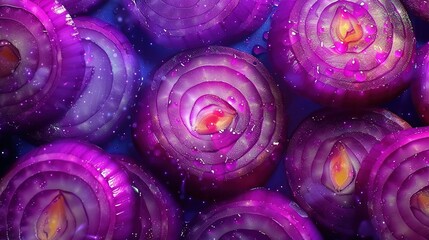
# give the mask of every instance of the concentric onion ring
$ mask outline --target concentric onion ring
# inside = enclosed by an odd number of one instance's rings
[[[301,123],[291,138],[285,162],[288,180],[294,196],[299,204],[318,222],[335,232],[350,236],[358,234],[359,227],[363,220],[361,215],[358,211],[355,202],[355,180],[360,168],[360,164],[372,147],[387,135],[410,127],[406,122],[389,111],[373,109],[360,111],[324,110],[314,113]]]
[[[305,239],[312,240],[323,239],[315,226],[311,221],[306,213],[295,203],[278,193],[262,189],[255,189],[241,195],[234,199],[214,206],[197,217],[194,221],[186,238],[190,240],[203,239],[217,239],[221,240],[232,239],[256,239],[260,240],[279,239]]]
[[[360,199],[362,206],[367,206],[369,215],[380,239],[426,239],[429,235],[429,213],[428,209],[429,185],[429,127],[424,127],[405,130],[387,137],[373,148],[363,162],[356,181],[357,192],[361,194]]]
[[[19,159],[18,163],[6,176],[0,183],[0,239],[7,239],[50,239],[131,239],[132,233],[132,223],[135,217],[134,211],[131,207],[135,203],[134,194],[128,176],[118,164],[111,160],[110,156],[95,146],[78,142],[62,141],[37,148]]]
[[[74,19],[81,38],[85,51],[86,70],[88,78],[85,86],[82,90],[78,99],[62,118],[50,124],[46,127],[31,135],[39,140],[48,141],[63,138],[70,138],[83,139],[95,143],[103,143],[112,136],[128,114],[129,109],[134,103],[139,77],[139,67],[137,57],[131,45],[125,36],[120,32],[110,25],[94,18],[81,17]]]
[[[0,60],[3,64],[0,68],[0,128],[21,128],[45,124],[64,113],[73,102],[82,84],[85,69],[84,52],[77,32],[73,22],[64,7],[56,2],[51,0],[27,1],[0,0]]]
[[[174,57],[159,68],[154,76],[151,91],[142,102],[138,110],[138,119],[134,127],[134,142],[149,164],[156,166],[161,171],[170,172],[182,181],[186,191],[222,196],[239,192],[264,183],[278,162],[278,157],[284,141],[285,121],[283,105],[281,94],[268,72],[258,60],[250,55],[231,48],[215,46],[184,52]]]
[[[384,1],[372,0],[368,1],[352,0],[341,1],[313,0],[295,0],[281,2],[274,16],[269,35],[269,53],[275,69],[279,74],[289,85],[317,102],[332,106],[364,106],[377,104],[390,100],[407,87],[412,73],[415,40],[411,24],[406,12],[399,0]]]
[[[179,235],[181,227],[181,212],[171,195],[159,181],[147,171],[136,165],[133,160],[123,156],[115,155],[112,157],[119,163],[125,167],[130,178],[132,187],[138,200],[136,205],[132,206],[133,210],[138,212],[138,217],[134,223],[137,227],[135,228],[133,236],[137,239],[151,239],[164,240],[179,239]]]
[[[183,0],[179,1],[169,0],[154,1],[144,0],[125,0],[124,2],[131,14],[136,19],[143,30],[146,31],[150,38],[155,42],[169,48],[191,48],[229,42],[242,38],[259,28],[267,18],[271,10],[272,4],[272,0],[220,0],[216,1],[206,0]]]

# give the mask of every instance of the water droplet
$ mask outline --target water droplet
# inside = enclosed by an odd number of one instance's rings
[[[376,55],[376,59],[378,63],[382,63],[383,62],[387,59],[388,55],[386,52],[377,52]]]
[[[258,56],[262,54],[267,52],[266,48],[258,44],[259,45],[255,45],[252,50],[253,55]]]
[[[395,53],[395,57],[398,57],[399,58],[403,56],[403,51],[401,50],[396,50]]]
[[[263,40],[267,41],[269,36],[269,32],[267,31],[263,33]]]

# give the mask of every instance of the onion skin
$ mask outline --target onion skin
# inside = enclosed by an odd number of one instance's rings
[[[277,74],[293,89],[321,104],[336,107],[364,107],[384,103],[394,98],[408,86],[412,75],[415,46],[416,42],[411,24],[407,14],[399,0],[385,1],[369,1],[365,2],[352,0],[342,1],[293,0],[281,2],[273,18],[269,35],[268,44],[270,59]]]
[[[99,144],[107,142],[121,125],[129,113],[129,107],[134,105],[139,79],[140,73],[137,56],[130,43],[124,35],[112,26],[102,21],[95,18],[83,17],[79,17],[74,19],[77,28],[80,33],[85,51],[86,71],[86,84],[79,94],[80,96],[66,114],[56,121],[30,135],[39,140],[47,142],[59,139],[67,138],[80,139]]]
[[[138,202],[133,206],[133,210],[139,212],[138,217],[135,222],[140,223],[134,232],[134,236],[137,239],[153,239],[162,240],[179,239],[182,219],[181,218],[182,212],[175,201],[165,187],[151,174],[146,170],[137,165],[133,160],[127,157],[118,155],[113,155],[113,158],[125,168],[129,176]]]
[[[415,15],[426,21],[429,21],[429,2],[424,0],[401,0],[401,1],[406,8]]]
[[[225,44],[233,42],[245,37],[256,30],[264,23],[272,9],[272,0],[219,0],[221,1],[191,0],[176,1],[168,0],[158,1],[138,0],[136,1],[124,0],[124,4],[130,13],[135,19],[142,30],[145,31],[150,39],[162,46],[173,49],[186,49],[218,44]]]
[[[36,148],[20,158],[17,164],[0,182],[0,239],[33,239],[36,235],[43,239],[132,239],[131,224],[136,217],[132,207],[135,203],[134,194],[128,176],[118,164],[111,160],[110,156],[97,147],[86,143],[74,141],[61,141]]]
[[[84,51],[74,24],[64,7],[56,2],[49,0],[27,1],[0,0],[0,7],[0,41],[7,42],[15,49],[16,58],[11,57],[7,53],[2,51],[2,56],[6,56],[12,64],[8,66],[10,71],[17,62],[18,64],[9,74],[5,75],[5,69],[0,70],[3,74],[0,78],[0,130],[17,131],[43,125],[48,123],[64,114],[74,101],[82,84],[85,70]]]
[[[291,189],[296,200],[318,223],[336,233],[351,237],[360,234],[358,230],[365,219],[361,216],[355,203],[355,186],[354,182],[362,161],[373,146],[390,133],[397,132],[411,127],[410,125],[394,114],[386,110],[376,109],[355,111],[323,109],[310,115],[302,122],[294,133],[290,141],[285,159],[286,173]],[[349,174],[345,179],[341,174]]]
[[[418,51],[416,61],[416,70],[415,79],[412,84],[411,89],[411,94],[414,106],[418,113],[420,118],[425,124],[429,124],[429,90],[427,87],[429,80],[429,45],[428,43],[421,47]]]
[[[231,200],[226,201],[214,206],[198,216],[194,221],[186,238],[190,240],[205,239],[294,239],[310,239],[312,240],[323,239],[319,232],[306,213],[294,202],[283,196],[279,193],[263,189],[254,189],[243,194]]]
[[[257,59],[250,55],[231,48],[215,46],[187,51],[177,55],[160,67],[154,74],[152,85],[138,107],[137,120],[133,127],[135,145],[147,163],[163,174],[172,175],[172,179],[186,191],[201,197],[224,197],[264,184],[277,165],[284,143],[285,121],[283,100],[279,90],[269,73]]]
[[[363,206],[367,206],[368,213],[380,239],[427,239],[429,232],[428,216],[423,212],[424,208],[420,208],[416,207],[414,196],[422,190],[429,186],[427,179],[429,179],[428,166],[429,166],[428,157],[429,127],[422,127],[420,128],[413,128],[389,135],[373,148],[363,162],[356,181],[356,190],[359,194],[359,203]]]
[[[60,3],[64,5],[67,10],[71,15],[75,15],[84,14],[93,10],[98,6],[107,1],[105,0],[59,0]]]

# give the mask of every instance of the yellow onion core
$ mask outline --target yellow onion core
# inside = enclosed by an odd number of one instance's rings
[[[63,194],[59,193],[54,199],[43,211],[37,222],[36,226],[37,236],[39,240],[48,240],[61,239],[62,234],[66,229],[68,225],[68,217],[70,210],[68,207],[66,200]]]
[[[412,205],[416,205],[414,207],[427,216],[429,216],[429,191],[428,189],[424,189],[419,191],[412,196],[413,201],[414,199],[414,204]]]
[[[356,17],[345,9],[338,9],[334,17],[332,25],[338,38],[343,44],[347,44],[361,40],[363,36],[363,29],[356,18]]]
[[[9,42],[4,40],[0,40],[0,77],[6,77],[12,74],[18,66],[20,62],[20,55],[18,49]]]
[[[339,192],[346,188],[354,179],[354,171],[352,163],[345,147],[340,143],[332,153],[329,164],[330,178],[334,187],[335,191]]]
[[[230,126],[236,115],[235,111],[226,110],[221,108],[217,108],[209,111],[205,111],[198,115],[194,129],[198,134],[211,134],[222,131],[226,129]]]

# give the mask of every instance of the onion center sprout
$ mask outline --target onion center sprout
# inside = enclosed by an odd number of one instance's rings
[[[195,121],[193,125],[193,130],[199,134],[203,135],[212,134],[224,131],[225,129],[229,128],[237,115],[235,109],[226,102],[222,100],[221,104],[212,104],[204,108],[198,113]]]
[[[353,182],[355,175],[354,168],[352,162],[345,146],[341,143],[336,143],[333,148],[328,160],[329,164],[329,174],[333,188],[334,192],[340,192],[343,190]],[[330,185],[326,187],[331,188]]]
[[[429,217],[429,188],[427,187],[426,187],[413,194],[411,198],[411,207],[413,211],[419,211],[428,217]]]
[[[12,74],[18,66],[21,60],[20,55],[18,50],[13,44],[6,40],[0,40],[0,62],[2,63],[0,66],[0,77],[6,77]]]

